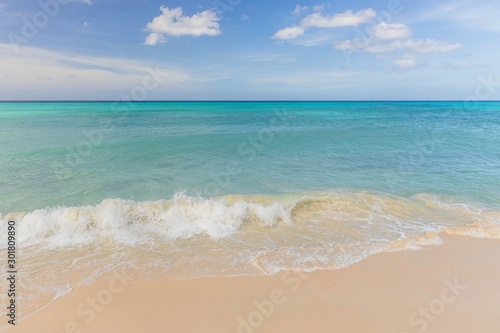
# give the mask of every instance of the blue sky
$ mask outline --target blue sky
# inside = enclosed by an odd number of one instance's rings
[[[500,99],[500,76],[498,70],[500,55],[500,2],[491,0],[477,1],[470,0],[298,1],[229,0],[171,1],[142,0],[134,1],[102,0],[48,0],[34,1],[0,0],[0,100],[56,99],[99,100],[143,99],[154,100],[269,100],[448,99],[461,100],[473,98]]]

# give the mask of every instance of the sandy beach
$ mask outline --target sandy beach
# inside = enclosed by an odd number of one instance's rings
[[[500,1],[264,1],[220,0],[214,1],[0,0],[0,169],[0,248],[3,274],[0,295],[0,333],[500,333],[500,94],[499,47],[490,41],[500,38]]]
[[[141,332],[337,332],[390,332],[399,333],[422,332],[500,332],[500,240],[443,235],[444,244],[422,250],[379,254],[344,269],[306,273],[282,272],[273,276],[256,276],[224,277],[177,280],[170,279],[130,280],[116,272],[107,279],[90,286],[79,287],[33,316],[3,331],[8,332],[66,333],[87,332],[97,333],[112,332],[132,333]]]

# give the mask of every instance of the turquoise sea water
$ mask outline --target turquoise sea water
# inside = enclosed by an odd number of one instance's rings
[[[59,102],[55,103],[0,103],[0,220],[17,222],[19,248],[26,284],[20,300],[24,314],[32,313],[79,284],[88,283],[119,268],[139,267],[140,272],[181,278],[213,275],[272,274],[285,269],[301,270],[336,269],[347,266],[378,252],[416,249],[441,242],[440,233],[462,234],[478,237],[500,238],[500,102],[482,102],[471,105],[460,102],[198,102],[96,103]]]
[[[404,197],[422,193],[445,196],[497,207],[500,203],[500,103],[482,103],[470,110],[461,102],[219,102],[173,103],[150,102],[146,103],[0,103],[0,210],[3,214],[61,205],[71,206],[97,203],[107,198],[119,198],[139,201],[171,198],[178,191],[210,197],[227,194],[279,194],[340,188],[377,191]]]

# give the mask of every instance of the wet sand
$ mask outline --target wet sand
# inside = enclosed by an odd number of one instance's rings
[[[401,333],[424,332],[482,332],[500,333],[500,240],[443,235],[445,244],[421,250],[378,254],[344,269],[306,273],[283,272],[273,276],[251,276],[204,278],[184,280],[165,279],[131,280],[117,273],[90,286],[79,287],[38,313],[3,331],[28,333],[94,333],[219,332],[251,333],[256,332],[340,332]]]

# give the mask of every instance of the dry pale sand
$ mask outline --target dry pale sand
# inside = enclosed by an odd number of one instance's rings
[[[122,280],[114,276],[93,286],[77,288],[70,294],[61,298],[44,310],[20,323],[14,328],[7,328],[5,332],[57,333],[92,332],[134,333],[175,332],[343,332],[393,333],[411,332],[500,333],[500,240],[478,239],[459,236],[445,236],[445,244],[422,251],[409,251],[379,254],[347,268],[335,271],[321,271],[299,275],[288,271],[274,276],[214,278],[183,280],[162,279],[143,281]]]

